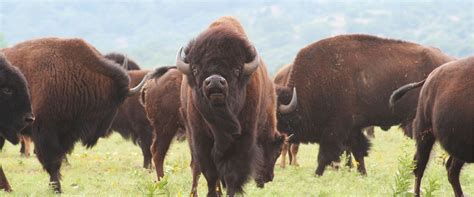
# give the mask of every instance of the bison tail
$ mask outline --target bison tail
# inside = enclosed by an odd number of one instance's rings
[[[165,66],[167,67],[163,67],[157,68],[153,71],[145,75],[145,76],[139,84],[135,87],[130,89],[127,95],[128,97],[133,96],[140,92],[146,81],[150,79],[158,78],[165,74],[169,69],[175,68],[177,67],[171,66]]]
[[[389,102],[390,109],[391,108],[393,108],[396,102],[400,99],[409,91],[416,88],[420,87],[425,83],[426,79],[423,80],[419,82],[410,83],[403,86],[394,91],[390,97]]]

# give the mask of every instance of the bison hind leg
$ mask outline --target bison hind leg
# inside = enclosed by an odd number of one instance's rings
[[[448,171],[448,179],[454,191],[456,197],[460,197],[463,196],[463,192],[461,186],[459,178],[460,174],[460,172],[465,162],[455,158],[452,156],[450,156],[446,165],[446,167]]]
[[[366,171],[364,157],[368,156],[368,152],[370,148],[370,143],[366,136],[363,134],[361,129],[355,129],[357,130],[353,130],[350,136],[349,143],[350,141],[350,149],[357,163],[357,168],[360,173],[364,175],[366,175]]]

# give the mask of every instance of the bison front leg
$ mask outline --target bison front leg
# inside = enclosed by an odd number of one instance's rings
[[[0,165],[0,189],[1,189],[7,192],[11,192],[12,190],[5,175],[2,167]]]
[[[20,152],[22,156],[28,157],[30,156],[31,148],[31,138],[29,136],[25,135],[21,135],[20,137],[21,143],[21,148]]]
[[[190,166],[191,167],[193,180],[192,181],[192,187],[190,195],[192,197],[198,197],[198,191],[197,191],[199,179],[200,177],[201,171],[198,164],[196,163],[195,158],[194,160],[192,156]]]
[[[415,183],[415,195],[417,196],[421,196],[420,191],[421,181],[432,149],[435,139],[431,132],[421,134],[424,129],[422,130],[417,130],[421,132],[416,132],[416,151],[414,159],[415,165],[414,173],[416,178]]]
[[[60,180],[61,177],[60,172],[61,165],[64,158],[68,149],[72,149],[73,144],[69,145],[72,147],[66,147],[61,145],[56,134],[57,133],[52,132],[48,133],[44,133],[34,132],[35,136],[33,137],[36,151],[38,159],[44,168],[50,176],[50,185],[53,190],[57,193],[62,193],[61,187]]]
[[[300,166],[299,165],[297,161],[297,155],[299,148],[299,144],[297,143],[294,143],[290,144],[290,151],[289,155],[290,159],[290,165],[296,166]]]
[[[152,131],[142,128],[140,136],[140,147],[142,151],[143,159],[144,157],[143,164],[143,168],[147,169],[151,169],[152,165],[151,164],[151,160],[152,156],[151,147],[153,139]]]
[[[281,156],[280,166],[281,168],[285,168],[286,166],[286,156],[288,152],[290,144],[287,142],[286,141],[282,147]],[[290,158],[290,162],[291,164],[291,160]],[[290,157],[291,159],[291,156]]]
[[[366,171],[364,157],[368,156],[368,152],[370,145],[369,141],[368,140],[361,129],[356,129],[351,132],[351,133],[349,141],[350,149],[357,163],[357,168],[359,172],[363,175],[366,175],[367,173]]]
[[[326,166],[330,165],[332,161],[340,161],[339,156],[341,155],[344,148],[343,141],[346,138],[342,135],[344,131],[339,129],[339,130],[326,129],[322,135],[320,143],[320,147],[318,157],[318,166],[315,172],[316,176],[322,176],[325,170]]]
[[[463,196],[463,192],[461,186],[459,178],[460,174],[460,172],[465,162],[462,161],[453,157],[454,156],[450,156],[446,165],[446,166],[448,173],[448,179],[454,191],[456,197],[461,197]]]

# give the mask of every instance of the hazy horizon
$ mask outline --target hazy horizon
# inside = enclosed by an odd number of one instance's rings
[[[405,40],[436,47],[453,56],[462,57],[474,54],[474,1],[456,1],[452,2],[432,1],[401,2],[395,1],[273,1],[222,1],[118,1],[9,1],[1,0],[0,5],[0,33],[8,47],[19,42],[40,37],[81,37],[96,47],[104,54],[113,51],[125,53],[146,68],[173,64],[176,51],[208,26],[216,18],[227,15],[235,16],[241,21],[251,40],[257,47],[273,73],[282,65],[292,62],[299,49],[318,40],[336,35],[360,33]]]

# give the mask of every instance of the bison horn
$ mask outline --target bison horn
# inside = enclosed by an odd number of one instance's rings
[[[256,51],[256,55],[255,57],[250,63],[246,63],[244,64],[243,73],[247,75],[249,75],[253,73],[258,67],[259,66],[260,58],[257,50],[254,47],[255,53]]]
[[[128,96],[130,97],[135,95],[140,92],[142,88],[145,84],[145,82],[151,78],[151,74],[149,73],[147,73],[140,83],[137,86],[130,89],[127,95]]]
[[[125,54],[124,59],[122,64],[122,68],[125,68],[123,69],[128,70],[128,58]]]
[[[287,114],[296,110],[297,104],[297,97],[296,88],[293,88],[293,93],[292,98],[289,104],[287,105],[283,105],[283,104],[279,106],[278,111],[283,114]]]
[[[176,66],[181,72],[185,74],[191,74],[190,65],[184,62],[184,58],[182,57],[182,53],[183,47],[181,47],[178,52],[176,56]]]
[[[293,139],[294,135],[295,134],[290,134],[292,135],[289,135],[286,139],[287,142],[291,141]]]

